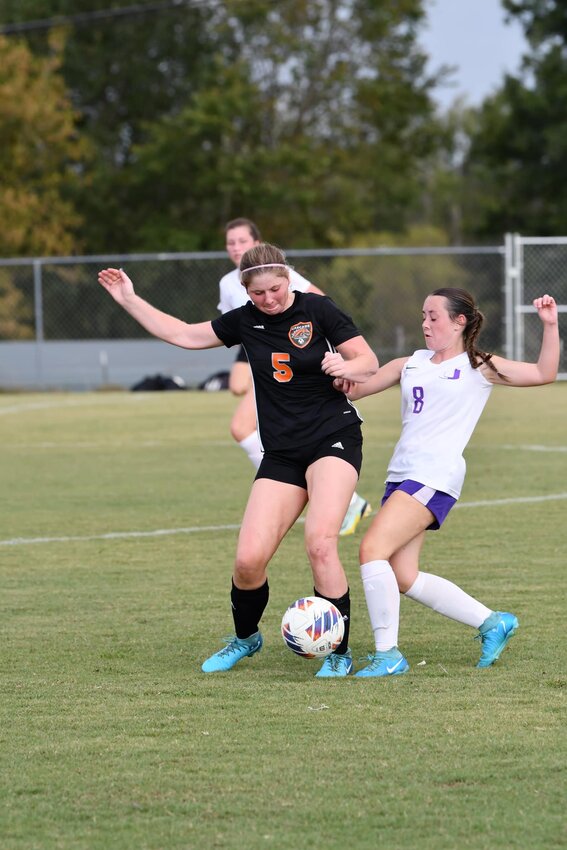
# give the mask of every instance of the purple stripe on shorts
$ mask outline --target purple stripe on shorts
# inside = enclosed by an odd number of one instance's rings
[[[436,490],[411,479],[407,479],[400,482],[386,482],[386,487],[381,503],[383,504],[395,490],[401,490],[412,496],[429,509],[436,519],[428,528],[430,530],[438,530],[456,501],[456,499],[445,492]]]

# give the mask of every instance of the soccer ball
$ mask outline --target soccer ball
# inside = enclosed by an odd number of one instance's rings
[[[337,607],[327,600],[319,597],[305,597],[297,600],[289,607],[282,618],[281,631],[285,643],[295,653],[305,658],[323,657],[332,653],[340,644],[344,635],[344,622],[343,617]]]

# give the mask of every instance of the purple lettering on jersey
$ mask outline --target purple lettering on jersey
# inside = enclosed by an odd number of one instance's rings
[[[459,369],[455,369],[453,375],[451,376],[447,376],[447,379],[450,380],[458,380],[460,377],[460,371]]]
[[[413,389],[413,396],[414,400],[413,413],[419,414],[422,411],[424,403],[424,392],[423,387],[415,386]]]

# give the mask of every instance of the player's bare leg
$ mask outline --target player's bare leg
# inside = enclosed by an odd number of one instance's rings
[[[317,590],[326,596],[340,596],[347,591],[347,580],[338,553],[338,536],[342,520],[357,482],[357,472],[351,464],[334,456],[319,458],[308,468],[306,476],[308,485],[309,501],[305,521],[305,537],[308,556],[310,561]]]
[[[227,646],[207,659],[202,666],[202,670],[207,673],[228,671],[244,658],[252,656],[261,649],[263,641],[259,629],[259,624],[269,598],[269,592],[266,569],[280,542],[302,512],[307,499],[307,494],[304,488],[268,479],[261,478],[254,482],[247,504],[239,536],[232,583],[231,598],[236,635],[228,641]]]
[[[256,425],[257,421],[254,391],[251,385],[242,397],[233,415],[230,426],[231,434],[240,447],[245,451],[254,467],[258,469],[263,456]],[[237,363],[233,366],[244,366],[249,371],[248,364]]]
[[[348,582],[338,554],[338,538],[342,520],[357,482],[357,472],[351,464],[334,456],[319,458],[308,469],[306,475],[310,500],[306,517],[305,537],[307,550],[313,573],[315,593],[329,600],[339,609],[344,619],[345,631],[342,641],[334,652],[328,656],[316,676],[322,678],[347,676],[353,669],[352,658],[348,644],[350,628],[350,599]]]
[[[360,549],[361,574],[370,621],[374,637],[375,650],[368,655],[369,664],[357,673],[358,677],[371,677],[378,678],[402,674],[410,668],[398,647],[400,592],[393,568],[394,562],[409,582],[416,573],[419,554],[426,529],[434,519],[429,509],[412,497],[402,491],[395,491],[381,508],[363,538]]]
[[[266,478],[258,478],[253,484],[243,518],[239,535],[233,577],[237,586],[243,589],[253,589],[259,587],[266,579],[267,566],[285,535],[295,522],[303,510],[307,501],[307,494],[304,488]]]
[[[248,362],[237,361],[232,364],[229,376],[229,389],[235,396],[242,396],[252,387],[252,382],[250,368]]]

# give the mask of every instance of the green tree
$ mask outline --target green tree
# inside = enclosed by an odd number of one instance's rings
[[[80,221],[70,198],[71,185],[77,180],[73,168],[83,155],[85,146],[77,139],[74,112],[66,95],[57,57],[43,58],[34,57],[24,43],[0,37],[0,216],[3,223],[0,233],[0,255],[10,256],[72,253],[76,247],[73,233]]]
[[[33,315],[33,309],[30,301],[16,284],[12,276],[7,268],[2,268],[0,272],[0,340],[22,340],[32,338],[34,334]]]
[[[35,256],[73,253],[80,247],[76,235],[81,220],[73,204],[73,191],[78,179],[76,166],[86,156],[86,144],[78,139],[75,125],[76,115],[66,94],[57,56],[35,57],[23,42],[0,37],[0,220],[0,256]],[[3,270],[0,280],[0,338],[24,339],[33,336],[33,314],[28,269],[25,274],[15,268]]]
[[[151,139],[138,149],[138,170],[134,180],[140,201],[154,185],[165,205],[155,205],[139,229],[149,247],[153,232],[163,233],[162,219],[167,214],[177,246],[189,221],[200,220],[203,247],[218,246],[219,228],[228,217],[244,212],[264,223],[280,242],[297,245],[346,244],[356,232],[380,226],[403,229],[419,196],[420,163],[430,152],[435,136],[429,92],[435,81],[425,75],[425,59],[415,40],[422,14],[421,2],[369,2],[365,0],[289,0],[276,5],[261,1],[245,3],[231,1],[224,4],[225,17],[219,15],[215,36],[219,46],[205,85],[178,115],[151,128]],[[179,169],[184,149],[188,165]]]
[[[80,201],[88,252],[209,248],[217,248],[225,219],[243,213],[267,223],[266,235],[294,245],[346,244],[358,231],[405,228],[419,202],[423,163],[438,143],[431,94],[437,78],[426,73],[426,58],[416,40],[424,18],[423,0],[221,0],[213,4],[178,4],[160,12],[110,18],[108,14],[125,4],[117,0],[28,0],[25,5],[0,0],[0,17],[27,22],[56,13],[70,15],[98,9],[107,11],[89,26],[66,25],[63,73],[82,118],[81,131],[93,142],[97,153]],[[49,55],[49,43],[44,30],[31,30],[25,35],[36,54]]]
[[[511,16],[518,18],[524,27],[530,50],[524,58],[520,74],[516,77],[508,75],[499,91],[485,101],[479,110],[470,138],[470,148],[463,167],[467,200],[465,227],[469,233],[483,238],[490,234],[512,231],[543,235],[567,232],[567,127],[564,104],[567,100],[567,19],[564,3],[549,0],[504,0],[504,6]]]
[[[81,136],[91,142],[96,156],[82,168],[84,180],[78,200],[84,220],[82,229],[87,253],[133,250],[149,246],[138,236],[137,227],[154,210],[156,186],[149,180],[141,209],[139,197],[132,189],[132,178],[137,177],[138,164],[135,149],[148,140],[149,128],[172,119],[203,86],[202,78],[214,47],[209,34],[214,30],[215,4],[172,4],[169,9],[163,4],[126,4],[121,0],[26,0],[25,4],[0,0],[0,21],[32,25],[21,33],[36,56],[51,56],[54,32],[63,44],[62,70],[73,104],[80,114]],[[175,162],[174,172],[186,172],[191,152],[185,148],[181,159]],[[151,8],[146,14],[118,14],[126,5]],[[50,26],[33,25],[33,21],[50,20]],[[154,247],[159,250],[163,247],[158,236]],[[187,247],[194,247],[195,240],[189,236]],[[186,233],[191,231],[190,223],[185,223]]]

